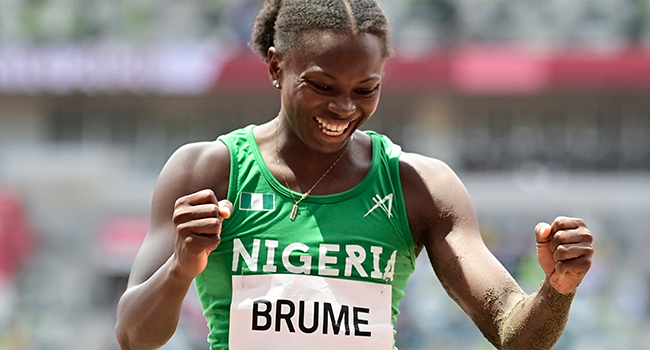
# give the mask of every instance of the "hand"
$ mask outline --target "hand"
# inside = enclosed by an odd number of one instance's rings
[[[552,224],[540,223],[535,227],[538,260],[552,286],[561,294],[574,293],[591,266],[593,253],[593,235],[587,228],[585,222],[581,219],[576,218],[558,217]]]
[[[222,221],[230,216],[234,205],[227,200],[218,201],[212,190],[207,189],[179,198],[175,203],[173,215],[173,222],[176,227],[175,256],[183,274],[193,278],[204,270],[207,265],[209,254],[217,248],[220,242],[220,236]]]

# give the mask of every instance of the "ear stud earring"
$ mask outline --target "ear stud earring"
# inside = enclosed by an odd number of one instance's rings
[[[281,86],[280,82],[278,80],[274,80],[272,84],[273,84],[273,86],[277,89],[279,89]]]

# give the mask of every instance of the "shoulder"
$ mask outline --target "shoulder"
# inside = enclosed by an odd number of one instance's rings
[[[218,141],[192,143],[184,145],[177,149],[171,156],[163,168],[159,178],[159,183],[173,186],[180,192],[192,193],[196,191],[208,188],[213,189],[219,198],[224,198],[227,193],[227,186],[230,170],[230,152],[226,145],[222,142]],[[226,186],[222,186],[225,182]]]
[[[180,162],[197,166],[205,165],[214,161],[229,161],[230,155],[228,148],[223,142],[216,140],[216,141],[188,143],[182,146],[175,151],[170,158],[170,161],[176,162]]]
[[[426,200],[431,203],[419,203],[420,205],[429,204],[439,206],[450,200],[458,190],[464,190],[462,183],[456,174],[447,164],[440,160],[413,153],[403,152],[400,157],[400,175],[406,201],[419,199],[420,200]]]
[[[456,185],[460,184],[460,180],[452,169],[444,162],[438,159],[428,157],[414,153],[402,152],[400,156],[400,171],[403,186],[407,189],[410,187],[425,186],[430,189],[437,190],[448,188],[449,185]]]
[[[455,224],[456,219],[468,220],[473,221],[475,215],[473,205],[465,186],[455,172],[443,161],[417,154],[404,152],[400,157],[400,174],[406,207],[415,243],[422,245],[430,233],[448,230]]]

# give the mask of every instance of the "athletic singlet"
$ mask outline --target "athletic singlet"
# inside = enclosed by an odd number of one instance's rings
[[[372,141],[372,164],[367,175],[357,186],[345,192],[329,195],[309,196],[301,202],[295,220],[289,219],[294,203],[303,194],[291,191],[274,178],[264,162],[253,135],[254,125],[217,138],[229,148],[231,156],[231,168],[228,198],[235,206],[230,218],[223,222],[220,245],[209,257],[208,267],[194,279],[210,332],[208,340],[213,350],[292,349],[351,349],[394,350],[393,327],[408,279],[415,267],[415,252],[404,204],[399,174],[399,159],[401,148],[382,135],[369,131]]]

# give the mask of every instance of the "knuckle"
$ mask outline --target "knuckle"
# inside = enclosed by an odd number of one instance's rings
[[[183,223],[187,221],[188,211],[183,208],[179,208],[175,209],[172,215],[172,222],[176,225],[182,224]]]
[[[211,189],[204,189],[196,193],[203,199],[209,199],[212,201],[216,202],[216,197],[214,193]]]
[[[174,206],[176,208],[182,207],[182,206],[186,205],[188,201],[188,197],[186,196],[182,196],[175,201]]]
[[[217,233],[220,227],[220,223],[218,219],[214,218],[208,218],[210,219],[205,219],[201,221],[201,223],[200,228],[197,229],[199,233],[203,233],[212,234]]]
[[[208,213],[210,216],[214,216],[214,217],[218,216],[219,212],[219,206],[216,204],[212,204],[208,205]]]
[[[183,222],[176,225],[176,230],[179,235],[184,235],[189,229],[190,231],[190,226],[187,222]]]
[[[220,235],[214,235],[212,238],[212,250],[216,249],[219,244],[221,243],[221,239]]]
[[[172,218],[172,222],[177,226],[178,226],[185,221],[182,218],[182,214],[176,211],[173,214]]]
[[[555,253],[560,256],[564,255],[569,252],[569,248],[564,245],[558,245],[558,247],[556,249]]]
[[[587,267],[585,268],[590,268],[592,264],[593,260],[592,260],[591,256],[588,256],[583,259],[583,266]]]
[[[212,231],[216,230],[220,228],[221,224],[220,220],[216,218],[213,218],[208,221],[207,225]]]

